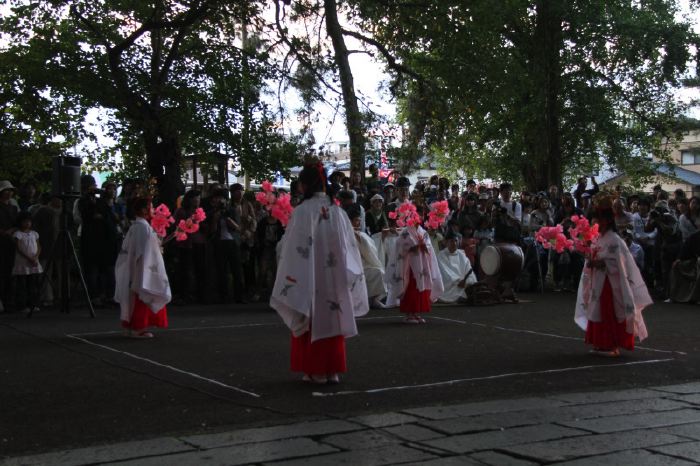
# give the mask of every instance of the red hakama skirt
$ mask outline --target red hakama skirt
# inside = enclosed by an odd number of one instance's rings
[[[167,311],[165,306],[157,312],[154,313],[148,305],[143,302],[136,295],[135,299],[134,308],[130,321],[122,321],[122,327],[136,331],[140,331],[150,327],[168,328],[168,324]]]
[[[416,281],[413,275],[412,271],[409,272],[410,279],[406,290],[403,297],[400,300],[400,312],[407,313],[425,313],[431,311],[431,301],[430,296],[432,291],[428,289],[420,292],[417,288]]]
[[[627,333],[626,328],[626,321],[617,322],[615,314],[612,288],[607,277],[606,277],[600,300],[601,322],[593,322],[589,320],[586,331],[585,342],[592,345],[596,348],[603,350],[612,350],[618,348],[623,348],[629,350],[634,350],[634,334]]]
[[[342,373],[347,372],[345,345],[345,338],[340,335],[311,342],[311,332],[309,331],[298,337],[291,335],[291,349],[290,353],[291,371],[296,372],[302,372],[309,375],[324,375]]]

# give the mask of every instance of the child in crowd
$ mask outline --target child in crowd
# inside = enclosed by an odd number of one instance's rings
[[[43,270],[39,262],[39,257],[41,250],[38,240],[40,235],[32,229],[32,217],[28,212],[20,212],[17,217],[18,230],[14,232],[12,236],[15,242],[15,260],[12,274],[15,278],[17,287],[16,306],[24,312],[38,311],[39,283]]]

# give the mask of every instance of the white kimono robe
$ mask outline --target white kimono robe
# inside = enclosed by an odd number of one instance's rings
[[[470,262],[465,253],[462,249],[456,249],[455,253],[450,253],[447,247],[438,253],[437,260],[445,290],[439,300],[439,302],[446,303],[453,303],[457,302],[459,298],[466,298],[466,287],[477,283],[476,277]],[[465,288],[460,288],[456,285],[466,277]]]
[[[137,218],[132,224],[125,237],[115,265],[115,301],[120,304],[122,321],[130,321],[134,309],[135,295],[155,313],[162,309],[171,299],[171,292],[160,248],[160,241],[154,230],[144,218]]]
[[[388,250],[388,263],[385,276],[385,280],[387,287],[387,298],[386,307],[392,307],[397,306],[407,287],[410,280],[410,273],[412,273],[415,280],[418,291],[430,290],[431,301],[435,302],[444,291],[442,279],[434,250],[429,235],[421,226],[416,227],[407,227],[402,230],[397,238],[395,246]],[[427,248],[427,253],[413,253],[408,251],[414,246],[418,246],[421,242]]]
[[[365,233],[357,230],[355,233],[362,260],[366,283],[368,297],[372,298],[376,297],[381,298],[386,295],[386,288],[384,282],[384,265],[378,256],[377,249],[373,240],[370,236]]]
[[[311,341],[342,335],[347,338],[358,334],[354,317],[366,314],[369,308],[362,261],[353,228],[345,212],[331,203],[325,193],[317,193],[311,198],[306,200],[295,209],[288,224],[282,244],[275,283],[269,305],[275,309],[296,337],[311,330]]]
[[[575,315],[575,321],[582,329],[586,331],[588,321],[601,322],[600,298],[606,277],[609,279],[613,294],[615,315],[618,322],[625,320],[627,333],[631,333],[638,337],[640,341],[644,340],[648,334],[642,314],[642,310],[653,303],[641,274],[625,242],[614,232],[608,231],[597,239],[593,246],[595,253],[595,259],[605,261],[605,269],[601,270],[585,266],[579,283]]]

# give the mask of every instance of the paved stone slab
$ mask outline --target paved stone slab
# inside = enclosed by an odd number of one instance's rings
[[[588,403],[599,403],[617,401],[638,400],[652,398],[659,398],[665,395],[654,390],[642,389],[634,389],[630,390],[605,391],[597,392],[586,392],[580,393],[558,394],[547,398],[549,398],[575,404]]]
[[[455,434],[539,424],[622,415],[683,409],[688,407],[687,403],[661,398],[643,400],[645,401],[634,400],[606,403],[596,403],[588,405],[569,405],[555,408],[539,409],[491,414],[433,421],[420,421],[420,425],[449,434]]]
[[[451,457],[441,458],[428,461],[419,462],[404,464],[400,466],[484,466],[484,463],[477,461],[465,456],[453,456]]]
[[[183,437],[182,440],[202,448],[214,448],[254,442],[261,442],[289,438],[300,437],[347,432],[362,429],[362,427],[342,420],[324,420],[268,427],[247,429],[215,434],[207,434]]]
[[[543,408],[556,407],[565,405],[566,403],[554,399],[536,398],[524,398],[526,399],[504,400],[499,400],[448,406],[438,406],[422,408],[409,409],[404,411],[406,413],[429,419],[436,420],[470,416],[489,413],[498,413]]]
[[[638,429],[663,427],[691,423],[700,422],[700,411],[693,409],[678,410],[650,413],[623,415],[596,419],[569,421],[560,422],[560,424],[574,428],[578,428],[598,433],[605,433]]]
[[[653,451],[673,456],[680,457],[694,461],[696,464],[700,462],[700,442],[689,442],[679,444],[653,448]]]
[[[653,387],[650,389],[666,392],[680,394],[695,394],[700,393],[700,382],[691,383],[665,386],[657,387]]]
[[[481,452],[470,455],[471,458],[478,460],[481,464],[485,464],[491,466],[537,466],[537,463],[535,463],[521,459],[512,457],[498,452],[490,451],[485,452]]]
[[[700,423],[696,423],[694,424],[687,424],[663,428],[657,429],[655,430],[659,432],[686,437],[696,440],[700,440]]]
[[[588,456],[599,455],[625,450],[653,447],[682,442],[686,439],[676,436],[667,434],[660,434],[652,430],[640,430],[608,434],[593,435],[560,440],[546,441],[508,447],[504,451],[542,462],[564,461]]]
[[[695,463],[664,455],[643,450],[631,450],[628,451],[596,456],[560,463],[556,463],[557,466],[618,466],[622,465],[637,466],[690,466],[695,465]]]
[[[86,448],[7,459],[2,462],[2,466],[16,466],[47,465],[56,466],[90,464],[115,461],[194,450],[193,447],[173,438],[165,438],[124,443]]]
[[[415,422],[420,418],[403,413],[393,412],[388,413],[376,414],[349,418],[348,421],[362,424],[366,426],[375,428],[400,425]]]
[[[319,441],[346,450],[374,449],[396,443],[400,443],[402,441],[380,430],[366,430],[349,433],[339,434],[322,437]]]
[[[683,395],[675,395],[669,398],[676,400],[696,405],[700,405],[700,394],[687,394]]]
[[[423,465],[425,461],[437,458],[437,457],[422,451],[397,444],[377,449],[371,450],[352,451],[312,457],[289,461],[270,463],[269,466],[316,466],[343,465],[356,466],[360,465],[365,466],[379,466],[391,464],[410,462],[416,462]]]
[[[241,445],[187,453],[116,463],[110,463],[114,466],[162,466],[166,465],[189,466],[233,466],[246,464],[288,459],[333,452],[338,450],[330,446],[321,444],[309,439],[301,438],[296,438],[275,441]]]
[[[569,428],[547,424],[541,425],[517,428],[473,434],[448,437],[440,439],[422,442],[426,445],[456,453],[465,453],[527,443],[584,435],[586,432]]]
[[[391,434],[406,440],[415,442],[439,438],[445,436],[428,428],[410,424],[405,425],[384,428],[384,430]]]

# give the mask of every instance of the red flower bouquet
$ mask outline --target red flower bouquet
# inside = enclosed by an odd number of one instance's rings
[[[188,235],[199,231],[199,224],[207,218],[202,208],[196,209],[192,216],[185,220],[180,220],[175,231],[166,237],[169,226],[175,222],[168,207],[162,203],[152,212],[150,224],[164,244],[175,238],[177,242],[186,240]]]
[[[449,208],[448,203],[445,199],[444,201],[439,201],[433,202],[430,206],[430,211],[428,215],[428,220],[426,224],[427,227],[434,230],[437,229],[444,224],[449,214]]]
[[[255,194],[256,201],[260,203],[270,214],[273,217],[280,221],[280,222],[285,228],[289,222],[290,217],[294,209],[291,204],[291,195],[285,193],[277,195],[273,186],[269,181],[263,181],[261,185],[262,191]]]
[[[553,227],[541,227],[535,234],[535,239],[546,249],[554,249],[557,253],[561,253],[567,250],[571,251],[574,247],[574,242],[565,236],[562,225],[557,225]]]
[[[397,226],[401,227],[408,226],[419,226],[422,222],[420,216],[417,212],[416,206],[409,202],[401,204],[395,211],[388,213],[389,218],[396,221]]]
[[[574,247],[577,251],[585,255],[592,255],[591,245],[594,240],[600,236],[598,224],[590,225],[588,219],[582,216],[577,216],[575,215],[570,218],[574,225],[574,226],[569,229],[569,234],[573,241]]]

